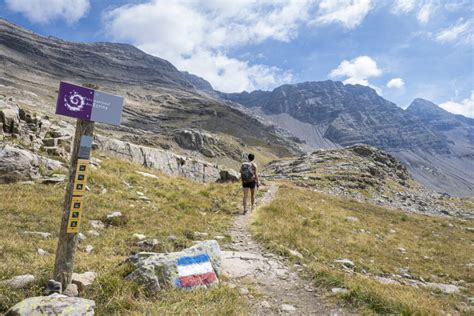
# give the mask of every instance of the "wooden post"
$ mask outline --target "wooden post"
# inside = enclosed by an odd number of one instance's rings
[[[67,233],[68,223],[73,195],[74,183],[79,153],[81,138],[84,135],[89,136],[93,136],[94,122],[78,119],[77,121],[71,156],[69,174],[69,178],[66,189],[64,205],[55,260],[54,273],[54,280],[61,282],[64,291],[71,282],[74,263],[75,253],[77,247],[78,239],[77,233]]]

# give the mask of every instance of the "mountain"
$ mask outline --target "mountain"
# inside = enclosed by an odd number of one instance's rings
[[[449,112],[429,101],[418,98],[413,101],[405,111],[417,117],[432,128],[435,131],[443,135],[451,144],[455,145],[458,150],[462,150],[467,155],[474,154],[474,119],[465,117],[461,115],[456,115]]]
[[[88,85],[113,94],[125,96],[125,108],[121,127],[104,126],[99,124],[98,128],[101,133],[143,145],[159,147],[225,164],[235,166],[240,162],[243,152],[259,151],[263,159],[267,160],[290,154],[298,149],[294,142],[284,137],[272,126],[266,125],[237,109],[229,107],[220,99],[215,97],[216,93],[207,81],[195,75],[180,71],[169,62],[163,59],[149,55],[131,45],[111,43],[79,43],[65,41],[57,38],[40,36],[0,18],[0,95],[13,100],[22,108],[28,107],[47,116],[54,114],[57,89],[61,80],[82,85]],[[181,136],[187,129],[193,129],[192,133],[202,138],[207,132],[211,133],[207,139],[213,139],[213,152],[223,154],[213,156],[208,148],[199,148],[195,151],[197,144],[184,143]]]
[[[351,146],[358,143],[363,143],[386,150],[405,163],[415,178],[430,188],[451,194],[471,196],[474,192],[474,160],[471,141],[472,129],[468,129],[469,119],[450,114],[447,120],[445,115],[435,115],[429,110],[425,117],[420,113],[425,112],[424,106],[416,106],[406,111],[381,97],[370,87],[358,85],[345,85],[341,82],[321,81],[279,86],[272,91],[259,91],[228,94],[221,93],[220,96],[228,101],[237,102],[251,109],[257,114],[285,129],[302,139],[312,148],[328,148]],[[454,134],[458,131],[453,124],[462,124],[463,134],[462,142]],[[452,126],[450,135],[438,124]]]

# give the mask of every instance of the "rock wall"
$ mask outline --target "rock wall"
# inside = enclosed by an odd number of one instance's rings
[[[181,176],[195,181],[204,182],[215,182],[221,180],[221,173],[222,169],[215,165],[210,164],[206,162],[193,159],[160,149],[136,145],[118,140],[97,135],[94,139],[98,149],[113,156],[141,164],[147,167],[159,170],[166,174],[174,176]]]

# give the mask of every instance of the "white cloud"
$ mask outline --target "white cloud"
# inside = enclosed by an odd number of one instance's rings
[[[453,25],[447,28],[442,30],[436,34],[435,39],[439,42],[444,43],[456,41],[460,37],[462,36],[461,41],[472,39],[472,36],[470,36],[470,29],[471,24],[470,21],[465,21],[461,18]]]
[[[9,10],[22,14],[33,23],[47,23],[52,20],[57,19],[63,19],[68,24],[74,24],[87,13],[90,7],[89,0],[70,0],[66,1],[62,0],[5,0],[6,5]]]
[[[321,0],[319,4],[319,9],[318,14],[319,14],[313,22],[315,23],[324,24],[339,23],[348,29],[352,29],[361,24],[365,17],[373,7],[372,0]]]
[[[438,8],[438,5],[434,4],[433,1],[428,1],[422,5],[417,14],[417,18],[420,23],[422,24],[426,24],[430,19]]]
[[[392,12],[396,14],[405,13],[411,12],[415,7],[416,4],[415,0],[395,0],[392,7]]]
[[[348,77],[343,82],[346,84],[359,84],[363,85],[370,86],[368,78],[380,76],[382,72],[378,67],[376,63],[373,59],[368,56],[360,56],[350,61],[345,60],[340,63],[338,67],[330,72],[329,77],[333,78]]]
[[[471,91],[471,93],[470,98],[467,98],[459,102],[453,101],[448,101],[440,104],[439,106],[448,111],[455,114],[460,114],[465,116],[468,117],[474,118],[474,91]]]
[[[401,78],[394,78],[387,82],[386,86],[389,88],[394,88],[399,89],[403,88],[405,84],[403,79]]]
[[[295,38],[299,27],[309,21],[311,17],[309,11],[314,4],[314,0],[270,1],[236,1],[202,0],[191,1],[181,0],[172,1],[158,0],[152,0],[143,3],[121,6],[109,12],[104,16],[107,32],[116,40],[131,42],[148,53],[168,60],[179,68],[201,76],[210,81],[216,89],[224,91],[235,91],[272,88],[276,85],[289,82],[292,78],[291,74],[278,68],[259,64],[253,65],[243,60],[229,57],[229,50],[239,46],[259,43],[269,39],[286,42]]]

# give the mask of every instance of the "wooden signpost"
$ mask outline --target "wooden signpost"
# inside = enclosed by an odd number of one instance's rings
[[[89,164],[94,128],[94,122],[98,122],[116,125],[120,125],[124,99],[120,97],[63,82],[61,82],[57,101],[56,114],[77,118],[75,134],[73,142],[69,172],[69,180],[67,184],[63,211],[56,254],[53,278],[61,283],[64,290],[70,284],[73,270],[75,253],[77,247],[78,239],[84,207],[84,195],[86,191],[87,180],[89,169]]]

